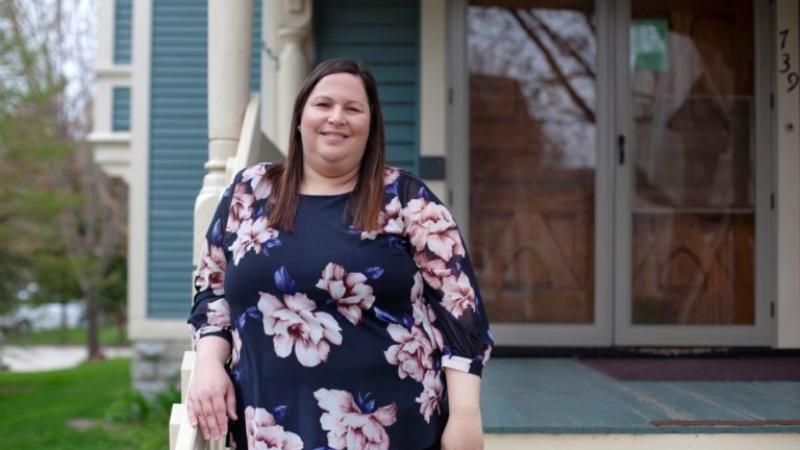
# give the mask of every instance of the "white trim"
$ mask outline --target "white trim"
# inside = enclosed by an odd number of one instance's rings
[[[110,79],[113,78],[119,80],[117,81],[129,80],[133,70],[132,66],[128,64],[124,65],[116,65],[105,62],[99,62],[93,67],[98,77],[102,77]]]
[[[116,0],[99,2],[97,13],[98,17],[98,44],[94,69],[96,76],[93,104],[93,131],[88,139],[92,146],[94,159],[107,174],[114,177],[120,177],[130,184],[129,164],[128,160],[130,138],[128,133],[116,132],[112,131],[114,106],[113,101],[113,89],[117,87],[130,87],[131,81],[131,64],[115,65],[113,60],[114,56],[114,34],[115,28],[114,13],[116,5]]]
[[[777,184],[776,200],[777,214],[777,291],[776,306],[777,348],[800,348],[800,263],[800,178],[800,155],[798,151],[800,142],[800,86],[796,88],[789,94],[787,76],[779,73],[783,63],[783,53],[788,56],[793,72],[800,73],[800,48],[798,18],[800,14],[798,0],[777,0],[776,5],[775,67],[776,87],[775,100],[776,104]],[[781,48],[780,30],[789,30],[784,49]]]
[[[442,367],[446,367],[463,372],[469,372],[472,361],[471,359],[465,357],[450,355],[443,355],[441,361]]]
[[[445,0],[427,0],[420,3],[420,66],[419,109],[420,113],[419,122],[419,155],[424,156],[444,156],[446,147],[445,125],[446,103],[446,75],[445,71],[446,55],[446,21]]]
[[[98,143],[101,144],[128,144],[131,139],[131,132],[118,132],[94,131],[88,136],[88,141],[94,144]]]
[[[98,25],[97,28],[97,36],[96,61],[100,64],[113,64],[114,58],[114,36],[115,20],[114,22],[116,4],[115,0],[98,1],[97,12]]]
[[[131,141],[129,200],[128,313],[129,333],[130,339],[139,339],[151,337],[163,338],[171,334],[176,321],[147,320],[148,285],[147,268],[148,246],[148,221],[149,217],[148,204],[149,182],[148,178],[150,118],[150,65],[152,0],[140,0],[133,3],[134,24],[132,90],[131,100],[132,106],[131,120],[132,124]]]
[[[594,433],[578,434],[536,434],[532,433],[510,434],[486,433],[485,438],[485,450],[525,450],[529,449],[566,450],[583,450],[587,449],[598,450],[685,450],[696,449],[719,450],[744,450],[768,448],[772,450],[796,450],[800,444],[800,433],[701,433],[605,434]]]
[[[446,75],[446,25],[447,21],[446,0],[427,0],[420,3],[420,62],[419,85],[419,156],[445,156],[447,146],[445,124],[447,106],[446,99],[447,86]],[[449,200],[448,183],[440,180],[424,180],[432,192],[447,204]],[[466,221],[458,222],[462,228]]]
[[[111,176],[122,178],[130,187],[130,133],[98,132],[93,132],[88,137],[88,141],[92,144],[94,161],[103,168],[103,170]]]

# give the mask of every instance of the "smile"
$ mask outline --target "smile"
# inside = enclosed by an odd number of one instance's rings
[[[344,139],[348,137],[347,135],[343,133],[333,132],[320,132],[321,135],[328,137],[336,138],[340,138]]]

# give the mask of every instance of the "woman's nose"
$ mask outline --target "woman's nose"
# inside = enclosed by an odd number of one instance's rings
[[[343,110],[344,109],[339,106],[334,106],[336,107],[332,108],[331,113],[328,118],[328,122],[330,123],[339,124],[343,122]]]

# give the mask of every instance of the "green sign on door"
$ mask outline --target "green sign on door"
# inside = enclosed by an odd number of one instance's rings
[[[630,62],[632,70],[666,71],[668,68],[668,32],[668,21],[665,19],[642,19],[632,21],[630,32],[630,41],[631,49],[630,56],[631,60]]]

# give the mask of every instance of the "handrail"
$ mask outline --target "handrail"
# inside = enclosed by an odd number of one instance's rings
[[[186,397],[192,380],[195,361],[195,352],[191,351],[185,351],[183,357],[181,367],[181,403],[172,405],[169,427],[170,445],[170,450],[222,450],[226,448],[224,445],[225,439],[224,437],[217,440],[206,441],[199,432],[197,428],[192,426],[189,421],[186,409]]]
[[[171,450],[205,450],[207,446],[197,428],[192,426],[189,421],[186,409],[186,397],[192,380],[195,357],[194,351],[185,351],[183,357],[181,368],[181,403],[172,405],[169,428]]]

